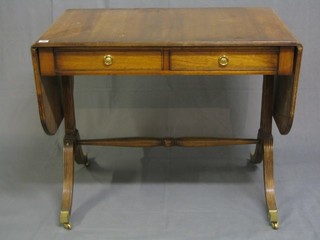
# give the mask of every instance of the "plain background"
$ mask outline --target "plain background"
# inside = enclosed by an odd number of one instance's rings
[[[281,1],[249,0],[167,0],[161,1],[143,0],[0,0],[0,226],[0,239],[191,239],[320,239],[320,173],[319,151],[320,83],[319,79],[320,53],[319,43],[320,4],[319,0],[285,0]],[[91,147],[85,149],[92,161],[88,170],[81,166],[76,166],[75,188],[72,220],[74,229],[68,232],[59,226],[58,218],[62,185],[62,149],[63,125],[55,136],[45,136],[39,121],[30,53],[30,46],[66,8],[205,7],[230,7],[234,6],[271,6],[304,45],[304,50],[295,120],[292,130],[287,136],[281,136],[274,125],[276,191],[280,218],[280,229],[273,232],[268,223],[265,208],[261,164],[254,168],[247,167],[247,160],[254,147],[250,146],[199,149],[165,148],[144,149]],[[78,120],[77,124],[82,137],[145,136],[203,136],[256,137],[259,125],[262,76],[240,77],[180,77],[168,76],[92,77],[76,77],[75,94]]]

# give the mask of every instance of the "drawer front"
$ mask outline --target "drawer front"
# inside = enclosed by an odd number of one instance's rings
[[[107,50],[91,51],[79,50],[81,51],[63,50],[59,50],[55,52],[56,66],[57,72],[75,72],[79,73],[84,72],[90,73],[99,72],[104,72],[106,73],[114,71],[128,71],[137,70],[141,71],[148,70],[162,70],[162,56],[161,51],[133,51],[119,50],[117,51],[113,50],[109,51]]]
[[[277,71],[278,65],[278,53],[277,49],[272,48],[268,49],[259,50],[259,51],[250,49],[222,50],[193,50],[189,51],[185,50],[177,50],[171,52],[170,61],[170,66],[171,70],[180,71],[242,71],[246,72]]]

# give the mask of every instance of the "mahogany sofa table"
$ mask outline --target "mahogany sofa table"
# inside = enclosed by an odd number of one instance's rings
[[[278,215],[275,196],[273,172],[273,151],[272,116],[281,134],[287,134],[291,129],[295,108],[302,51],[302,46],[270,8],[201,8],[199,9],[79,9],[67,10],[31,47],[40,118],[45,132],[50,135],[55,134],[64,118],[65,131],[63,155],[64,163],[64,177],[60,221],[66,229],[71,229],[70,218],[73,192],[74,162],[88,165],[87,156],[82,152],[81,145],[146,147],[165,146],[200,147],[245,144],[256,144],[256,151],[251,157],[251,163],[259,163],[263,161],[265,194],[268,215],[273,228],[278,229]],[[175,138],[137,137],[133,138],[81,139],[75,125],[74,102],[73,95],[74,75],[249,75],[251,74],[263,75],[263,86],[260,127],[257,138],[247,139],[188,137]]]

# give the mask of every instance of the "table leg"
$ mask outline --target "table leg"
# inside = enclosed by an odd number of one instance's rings
[[[63,151],[64,165],[64,179],[63,183],[62,202],[61,210],[60,215],[60,222],[66,229],[71,230],[72,227],[70,221],[70,217],[72,205],[73,192],[74,176],[74,162],[75,158],[74,149],[74,145],[69,143],[70,142],[65,142]]]
[[[278,212],[276,204],[275,191],[273,169],[273,148],[272,125],[273,102],[274,80],[274,76],[264,76],[263,85],[262,101],[261,110],[261,116],[260,127],[258,135],[260,142],[261,143],[257,144],[255,153],[252,157],[251,161],[254,163],[258,163],[263,161],[264,180],[264,184],[266,203],[268,212],[268,216],[273,229],[278,229],[279,225]]]
[[[263,149],[264,155],[263,163],[264,173],[264,182],[265,194],[266,202],[268,213],[268,217],[270,222],[273,229],[278,229],[279,225],[278,214],[277,205],[276,207],[275,188],[274,184],[273,167],[273,139],[271,135],[264,137],[264,144],[263,142],[264,147]]]
[[[74,161],[80,164],[88,165],[88,161],[87,157],[83,152],[81,146],[76,143],[80,138],[76,125],[74,109],[74,105],[73,92],[74,81],[73,77],[62,77],[62,95],[64,111],[65,121],[65,132],[63,152],[64,166],[64,179],[63,183],[62,204],[60,215],[60,222],[66,229],[70,230],[72,227],[70,222],[70,218],[72,205],[73,192],[74,178]]]

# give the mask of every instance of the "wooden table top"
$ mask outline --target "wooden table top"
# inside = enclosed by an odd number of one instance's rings
[[[277,92],[275,93],[274,118],[281,133],[286,134],[290,131],[294,115],[302,53],[302,46],[271,8],[182,8],[157,9],[74,9],[68,10],[33,44],[31,49],[33,61],[40,116],[45,131],[49,134],[55,134],[64,116],[61,100],[60,76],[70,76],[82,74],[124,75],[133,74],[162,74],[194,75],[239,74],[261,74],[277,77]]]
[[[62,16],[45,32],[32,47],[40,47],[85,46],[110,47],[168,47],[191,46],[203,47],[208,46],[292,46],[299,44],[297,39],[293,36],[285,25],[277,16],[272,9],[266,8],[213,8],[181,9],[174,8],[172,9],[74,9],[66,10]]]

